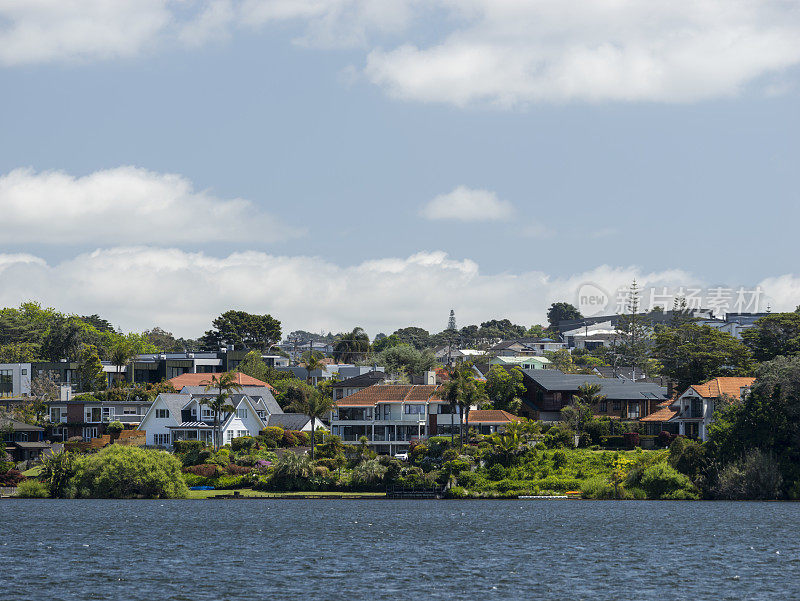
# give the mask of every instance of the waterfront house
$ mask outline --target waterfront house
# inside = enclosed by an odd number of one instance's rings
[[[214,411],[201,400],[212,397],[209,393],[161,393],[155,400],[140,424],[139,429],[146,431],[146,445],[171,448],[176,440],[200,440],[210,445],[215,443],[214,420]],[[228,410],[219,416],[220,425],[221,445],[230,443],[233,438],[244,436],[256,436],[267,425],[270,414],[282,412],[273,399],[268,408],[263,396],[256,399],[247,394],[235,393],[227,401]]]
[[[286,430],[309,432],[321,429],[327,431],[328,429],[320,419],[315,418],[313,423],[307,415],[296,413],[280,413],[270,415],[268,419],[267,426],[272,427],[279,427]]]
[[[492,346],[489,350],[487,354],[493,356],[542,356],[545,351],[557,351],[566,348],[566,343],[549,338],[522,338],[520,339],[504,340]]]
[[[50,448],[50,444],[44,441],[44,428],[6,417],[0,417],[0,439],[3,443],[4,450],[11,456],[14,461],[25,461],[36,458],[45,450]]]
[[[544,370],[522,370],[526,392],[523,397],[522,414],[533,419],[545,421],[559,421],[561,417],[561,410],[572,402],[580,387],[587,384],[598,384],[601,388],[600,394],[607,397],[593,408],[597,416],[615,419],[636,421],[655,411],[659,404],[668,399],[667,388],[654,383],[602,378],[595,375],[583,374],[566,374],[554,368]]]
[[[119,420],[128,430],[137,428],[150,406],[152,402],[132,395],[130,400],[120,401],[101,401],[90,395],[80,395],[69,400],[48,402],[48,417],[50,432],[49,437],[53,440],[66,441],[70,438],[81,436],[85,441],[104,436],[108,423]]]
[[[701,384],[692,385],[671,404],[671,409],[675,411],[675,415],[669,420],[673,423],[677,423],[679,434],[705,441],[708,439],[708,428],[712,422],[715,409],[723,399],[740,400],[747,394],[755,379],[751,377],[718,377]]]
[[[523,421],[523,419],[504,410],[471,410],[468,415],[470,430],[474,428],[479,434],[488,435],[503,431],[510,423]]]
[[[176,391],[180,391],[187,386],[192,387],[205,387],[211,384],[213,377],[219,378],[223,373],[214,374],[204,373],[185,373],[181,375],[170,379],[167,381],[172,384]],[[235,383],[243,387],[265,387],[274,392],[274,388],[269,384],[251,376],[238,372],[233,372]],[[208,392],[217,392],[213,388]]]
[[[333,383],[331,387],[333,394],[333,398],[337,400],[344,398],[371,386],[382,383],[388,376],[384,371],[376,370],[371,371],[337,382]]]

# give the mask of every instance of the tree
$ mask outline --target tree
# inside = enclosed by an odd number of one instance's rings
[[[410,376],[416,374],[420,374],[431,369],[435,363],[435,358],[430,349],[425,349],[420,351],[408,344],[404,343],[384,350],[376,359],[376,362],[385,366],[390,372],[399,373]]]
[[[499,320],[493,319],[482,323],[478,332],[478,337],[487,341],[492,341],[500,339],[513,339],[525,337],[526,329],[524,326],[514,324],[508,319]]]
[[[216,389],[218,392],[215,397],[201,399],[200,403],[209,406],[214,413],[215,448],[218,450],[220,446],[221,434],[220,414],[232,412],[232,407],[228,402],[233,391],[241,389],[241,385],[236,382],[234,371],[218,375],[220,376],[212,375],[210,381],[202,382],[205,387],[205,391],[210,391]]]
[[[396,330],[393,334],[402,343],[408,344],[419,350],[427,347],[430,345],[429,341],[430,335],[428,331],[419,327],[407,327]]]
[[[314,426],[317,420],[321,420],[331,412],[336,407],[333,398],[322,394],[316,390],[309,390],[305,388],[292,388],[288,393],[291,399],[289,406],[290,410],[297,413],[302,413],[310,418],[312,431],[310,435],[311,445],[311,460],[314,461],[314,449],[315,445],[314,436]]]
[[[201,341],[204,347],[210,350],[216,350],[226,345],[232,345],[236,348],[256,349],[263,352],[267,350],[281,338],[281,322],[267,314],[261,315],[235,310],[228,310],[212,321],[213,329],[206,332]]]
[[[558,325],[560,321],[582,319],[583,317],[579,310],[572,304],[565,302],[557,302],[552,304],[548,310],[547,315],[548,320],[551,329],[558,330]]]
[[[100,390],[105,389],[107,385],[107,379],[95,345],[86,345],[80,354],[78,368],[78,374],[80,389],[84,392],[94,392]]]
[[[310,386],[312,383],[312,372],[325,370],[326,364],[323,360],[323,356],[320,352],[307,351],[302,358],[303,365],[307,371],[307,382]]]
[[[126,340],[121,340],[112,348],[111,359],[112,364],[116,366],[117,370],[117,377],[116,382],[118,383],[122,367],[126,367],[134,356],[133,350]]]
[[[573,396],[572,403],[562,409],[562,418],[569,426],[573,430],[579,435],[585,432],[586,425],[594,419],[594,412],[597,405],[601,402],[606,399],[606,395],[601,394],[602,386],[598,384],[591,384],[585,383],[578,387],[578,394]]]
[[[401,344],[400,338],[393,334],[389,336],[383,336],[382,338],[376,337],[372,345],[372,349],[374,353],[379,353],[387,349],[397,345]]]
[[[35,416],[36,424],[41,423],[49,407],[48,403],[52,401],[59,400],[60,396],[59,388],[55,381],[53,374],[46,372],[32,378],[30,386],[31,394],[34,400],[32,408]]]
[[[523,373],[517,366],[508,370],[500,366],[493,366],[489,371],[486,378],[485,392],[492,403],[493,409],[506,410],[513,414],[518,414],[521,407],[521,398],[525,395],[526,389],[523,383]]]
[[[22,342],[5,344],[0,346],[0,363],[28,363],[34,361],[38,358],[39,345],[32,343]]]
[[[730,335],[709,326],[688,323],[677,328],[667,327],[658,329],[654,335],[655,353],[662,366],[663,374],[677,382],[681,391],[691,385],[704,382],[715,377],[728,376],[747,376],[752,370],[752,358],[748,348]]]
[[[560,349],[556,351],[545,351],[544,356],[550,361],[554,368],[566,373],[571,373],[574,369],[573,362],[571,353],[566,349]]]
[[[342,335],[335,345],[333,354],[334,358],[337,362],[342,360],[346,361],[355,362],[367,357],[370,349],[370,341],[368,336],[364,330],[360,327],[356,327],[350,332]]]
[[[756,361],[760,362],[769,361],[778,356],[794,356],[800,354],[800,313],[795,312],[770,314],[757,320],[752,327],[742,332],[742,339],[744,343],[751,351]]]
[[[626,309],[627,313],[620,316],[616,329],[619,334],[620,340],[615,344],[613,349],[619,360],[615,365],[630,367],[632,371],[632,380],[636,379],[637,370],[644,374],[648,366],[648,359],[651,334],[651,329],[645,319],[640,313],[640,304],[639,289],[635,278],[629,289]]]
[[[479,406],[488,400],[483,383],[477,381],[472,370],[469,366],[465,366],[459,371],[462,379],[462,388],[460,401],[465,424],[466,437],[468,438],[469,434],[469,416],[472,405]],[[464,443],[462,439],[462,447]]]
[[[441,386],[439,392],[440,398],[448,403],[450,410],[451,420],[459,405],[461,393],[461,382],[458,376],[458,372],[454,369],[449,372],[450,379]],[[454,441],[454,434],[451,421],[450,434],[451,432],[451,447]]]

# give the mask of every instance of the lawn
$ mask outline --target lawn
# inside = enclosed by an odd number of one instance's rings
[[[267,492],[257,491],[250,489],[239,489],[238,491],[230,490],[190,490],[187,498],[192,499],[204,499],[220,495],[231,495],[235,492],[239,492],[240,496],[247,497],[280,498],[305,497],[330,498],[362,497],[366,496],[378,498],[384,497],[385,493],[381,492],[373,493],[327,492]]]

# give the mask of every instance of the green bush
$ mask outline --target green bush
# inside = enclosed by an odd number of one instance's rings
[[[173,449],[175,453],[181,453],[198,452],[204,449],[206,444],[201,441],[195,440],[190,440],[188,441],[175,441],[173,444]]]
[[[387,471],[387,467],[383,466],[376,459],[371,459],[363,462],[354,468],[352,474],[352,480],[355,484],[367,487],[375,487],[383,484],[384,477]]]
[[[48,488],[45,484],[34,479],[29,479],[22,482],[17,486],[16,495],[17,497],[26,498],[45,498],[49,497],[49,493]]]
[[[191,473],[184,473],[183,476],[186,484],[188,488],[200,486],[216,486],[215,478],[207,477]]]
[[[658,463],[645,469],[641,478],[640,486],[646,493],[649,499],[660,499],[680,491],[697,494],[694,487],[688,477],[680,473],[671,466],[664,463]]]
[[[181,470],[181,464],[175,457],[163,451],[150,450],[134,447],[111,445],[92,455],[85,456],[78,459],[73,480],[79,496],[94,498],[184,498],[188,492]]]
[[[546,447],[550,449],[563,448],[574,448],[574,431],[563,424],[559,423],[549,428],[543,438],[543,442]]]
[[[582,481],[580,488],[583,498],[592,499],[610,499],[615,498],[615,493],[613,485],[605,478],[598,476]]]
[[[234,437],[231,442],[231,450],[235,453],[248,452],[256,446],[258,441],[254,437],[250,436]]]
[[[124,425],[118,420],[114,420],[109,423],[106,427],[106,432],[113,436],[119,435],[124,429]]]
[[[500,481],[506,477],[506,469],[502,464],[496,463],[490,467],[487,473],[490,480],[496,481]]]
[[[261,431],[260,437],[269,448],[277,448],[282,440],[284,431],[281,427],[270,426]]]
[[[465,489],[459,486],[455,486],[448,489],[446,495],[447,498],[456,499],[460,499],[467,498],[469,495]]]
[[[741,500],[763,499],[767,500],[781,498],[783,479],[779,464],[773,455],[754,448],[741,460],[727,465],[720,471],[716,484],[711,488],[713,496],[720,499]]]
[[[244,484],[245,477],[241,475],[224,475],[219,477],[218,477],[215,483],[215,488],[223,490],[242,488]]]

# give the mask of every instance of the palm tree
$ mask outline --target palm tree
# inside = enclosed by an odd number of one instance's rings
[[[334,350],[334,358],[338,361],[341,359],[349,360],[354,362],[368,355],[370,346],[369,336],[364,331],[361,327],[355,327],[352,332],[342,335],[336,344]]]
[[[218,450],[220,446],[221,432],[221,425],[219,417],[223,412],[228,413],[232,411],[232,407],[227,403],[233,391],[241,389],[241,385],[237,382],[236,376],[232,371],[218,375],[220,376],[212,375],[211,380],[202,382],[205,386],[206,392],[215,389],[219,391],[215,397],[201,399],[200,403],[209,406],[214,412],[214,421],[215,449]]]
[[[292,387],[287,390],[287,397],[291,400],[288,409],[293,412],[301,413],[309,417],[311,424],[311,460],[314,461],[314,449],[315,445],[314,434],[314,427],[317,419],[321,419],[330,413],[335,407],[335,403],[332,397],[329,397],[316,390],[301,385]]]
[[[311,373],[314,371],[320,371],[325,369],[326,365],[321,354],[317,352],[307,351],[302,358],[303,363],[307,371],[307,383],[312,386],[312,377]]]
[[[456,409],[459,405],[461,394],[461,388],[462,382],[458,375],[458,371],[455,369],[448,370],[449,380],[442,385],[439,394],[440,398],[448,402],[450,408],[451,422],[450,426],[451,436],[451,446],[453,445],[454,439],[454,435],[452,427],[452,416],[456,413]]]
[[[478,405],[489,400],[482,386],[479,386],[472,373],[471,370],[464,370],[463,374],[464,380],[461,399],[462,408],[462,412],[464,416],[467,443],[469,436],[469,415],[472,405]]]
[[[119,376],[122,368],[128,365],[134,355],[133,351],[127,341],[121,341],[114,346],[111,353],[111,363],[117,367],[117,375],[116,382],[119,383]],[[132,377],[130,381],[134,381]]]

